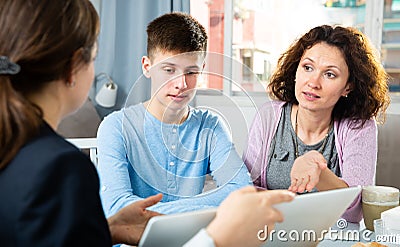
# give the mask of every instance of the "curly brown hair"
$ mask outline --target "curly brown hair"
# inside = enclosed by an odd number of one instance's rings
[[[390,98],[388,94],[388,76],[380,62],[375,49],[364,34],[355,28],[338,26],[322,25],[312,29],[302,36],[287,49],[278,60],[277,68],[274,72],[268,85],[269,93],[272,98],[291,103],[298,104],[295,94],[295,81],[296,71],[300,61],[305,51],[317,44],[323,42],[327,44],[338,48],[342,53],[349,69],[349,76],[348,81],[351,91],[346,98],[341,97],[336,104],[333,111],[333,118],[338,119],[349,118],[360,124],[356,124],[357,127],[362,127],[366,120],[376,117],[379,123],[385,122],[385,112],[390,102]]]

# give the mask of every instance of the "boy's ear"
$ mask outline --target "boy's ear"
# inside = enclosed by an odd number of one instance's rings
[[[143,56],[141,61],[142,65],[142,71],[145,77],[150,78],[150,74],[151,62],[149,57],[147,56]]]

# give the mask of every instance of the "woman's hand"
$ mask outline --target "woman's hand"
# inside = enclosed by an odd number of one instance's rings
[[[152,196],[140,201],[131,204],[123,208],[114,215],[109,218],[108,219],[109,228],[111,233],[113,244],[121,243],[133,245],[137,245],[147,224],[148,220],[152,217],[161,214],[145,209],[159,202],[162,198],[162,194],[157,194],[159,195]]]
[[[284,190],[278,190],[257,192],[255,187],[248,186],[233,192],[222,202],[217,211],[215,219],[211,222],[207,228],[207,232],[213,239],[217,247],[223,247],[227,246],[231,247],[242,246],[259,246],[264,243],[259,237],[260,230],[266,229],[266,232],[263,232],[262,237],[267,237],[270,231],[274,229],[275,222],[283,222],[283,216],[280,211],[274,208],[274,204],[291,201],[294,197],[294,193]]]
[[[305,190],[310,191],[319,183],[320,179],[321,172],[327,168],[327,163],[325,159],[322,154],[317,151],[312,150],[299,157],[295,160],[290,174],[291,180],[291,184],[288,190],[297,193],[297,192],[301,193],[305,191]]]

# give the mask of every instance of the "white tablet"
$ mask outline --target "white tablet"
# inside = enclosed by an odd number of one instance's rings
[[[284,222],[275,224],[275,229],[266,239],[265,247],[278,246],[316,246],[326,232],[327,234],[333,225],[337,224],[342,224],[339,228],[347,224],[344,219],[340,219],[341,216],[357,197],[361,193],[362,187],[355,187],[319,192],[309,193],[296,196],[294,200],[288,203],[279,204],[274,206],[284,214]],[[258,233],[260,238],[264,239],[263,231]]]
[[[216,213],[217,208],[208,209],[183,213],[151,217],[144,231],[140,241],[138,247],[154,247],[158,246],[167,247],[172,247],[181,246],[191,239],[199,231],[207,226],[213,219]]]
[[[267,229],[260,229],[256,237],[266,240],[266,247],[275,246],[316,246],[321,235],[337,222],[340,217],[361,192],[361,186],[357,187],[310,193],[296,196],[294,200],[288,203],[279,204],[274,206],[282,212],[284,216],[284,222],[276,224],[274,231],[266,239],[263,231]],[[216,213],[216,208],[210,209],[169,215],[157,216],[150,219],[147,225],[139,243],[138,247],[152,247],[156,246],[171,247],[181,246],[195,236],[199,230],[206,227],[213,219]],[[315,232],[315,241],[308,241],[308,233],[312,239]],[[305,234],[298,236],[295,234]]]

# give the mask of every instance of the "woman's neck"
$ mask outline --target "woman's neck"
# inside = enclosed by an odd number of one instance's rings
[[[32,94],[27,95],[27,97],[32,103],[36,105],[42,110],[43,114],[43,120],[47,122],[52,129],[57,130],[58,125],[66,114],[64,114],[64,109],[63,105],[66,105],[62,101],[63,98],[59,91],[57,87],[57,82],[53,82],[48,84],[49,85],[39,92]]]
[[[293,105],[292,110],[291,116],[292,122],[294,126],[297,130],[297,134],[302,141],[306,144],[311,144],[316,143],[323,139],[329,131],[332,125],[333,121],[332,122],[331,112],[328,111],[324,112],[315,112],[302,108],[297,105]]]

